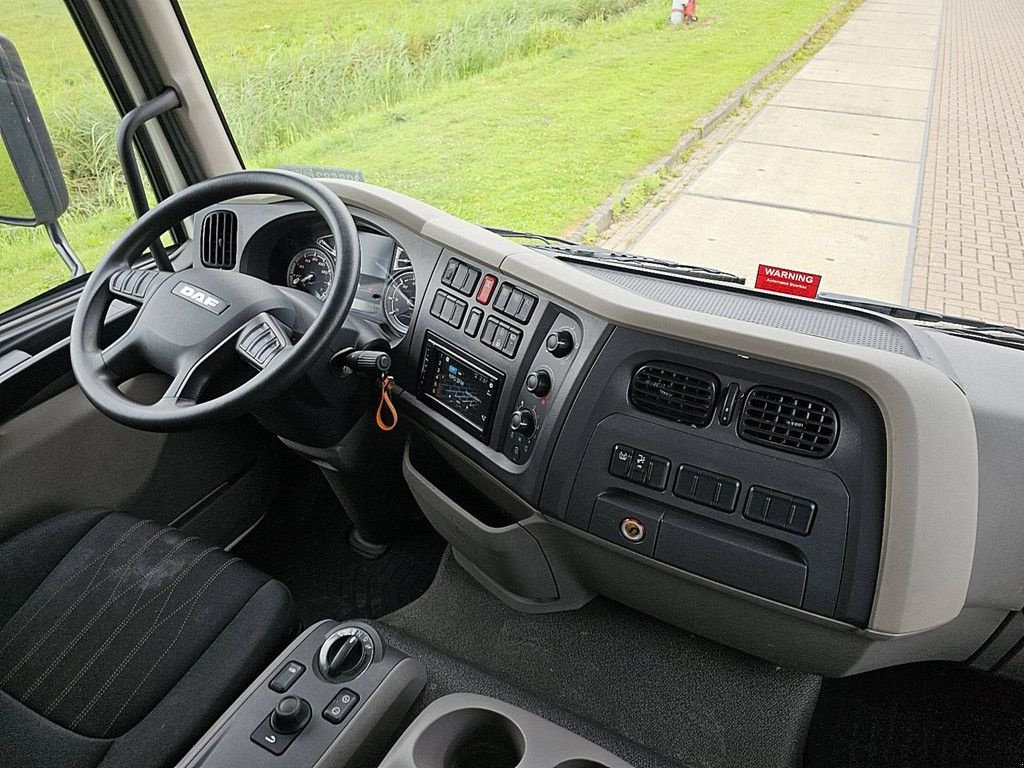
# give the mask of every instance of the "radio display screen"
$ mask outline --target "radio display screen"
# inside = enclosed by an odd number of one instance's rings
[[[481,362],[472,361],[467,357],[429,338],[425,341],[419,384],[419,395],[426,403],[455,421],[484,441],[489,438],[494,414],[504,376]]]

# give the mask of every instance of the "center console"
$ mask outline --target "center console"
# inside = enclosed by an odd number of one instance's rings
[[[426,671],[421,663],[387,646],[372,625],[356,622],[323,621],[301,634],[242,695],[179,764],[178,768],[248,767],[303,768],[348,764],[349,760],[378,758],[386,749],[394,731],[426,683]]]
[[[397,730],[428,681],[424,664],[387,645],[371,623],[323,621],[308,629],[273,662],[189,752],[176,768],[263,768],[338,768],[378,764],[383,768],[627,768],[629,764],[593,744],[533,714],[493,698],[469,694],[451,694],[429,704],[396,739]]]

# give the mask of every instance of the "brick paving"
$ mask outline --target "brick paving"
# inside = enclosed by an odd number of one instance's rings
[[[909,299],[912,306],[1024,327],[1024,2],[1020,0],[946,0],[940,45],[939,64],[933,99]]]

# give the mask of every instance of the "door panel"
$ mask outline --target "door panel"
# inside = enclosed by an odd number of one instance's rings
[[[259,518],[276,485],[276,443],[249,419],[209,429],[167,435],[139,431],[118,424],[97,411],[75,385],[0,425],[0,540],[59,512],[91,506],[111,507],[166,523],[178,520],[180,528],[201,527],[204,534],[225,545]],[[129,381],[130,395],[142,398],[162,392],[167,382],[153,375]]]

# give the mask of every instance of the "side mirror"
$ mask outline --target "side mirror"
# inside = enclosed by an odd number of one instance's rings
[[[48,133],[22,63],[11,40],[0,34],[0,135],[2,139],[0,157],[0,223],[24,226],[54,225],[69,206],[68,190]]]

